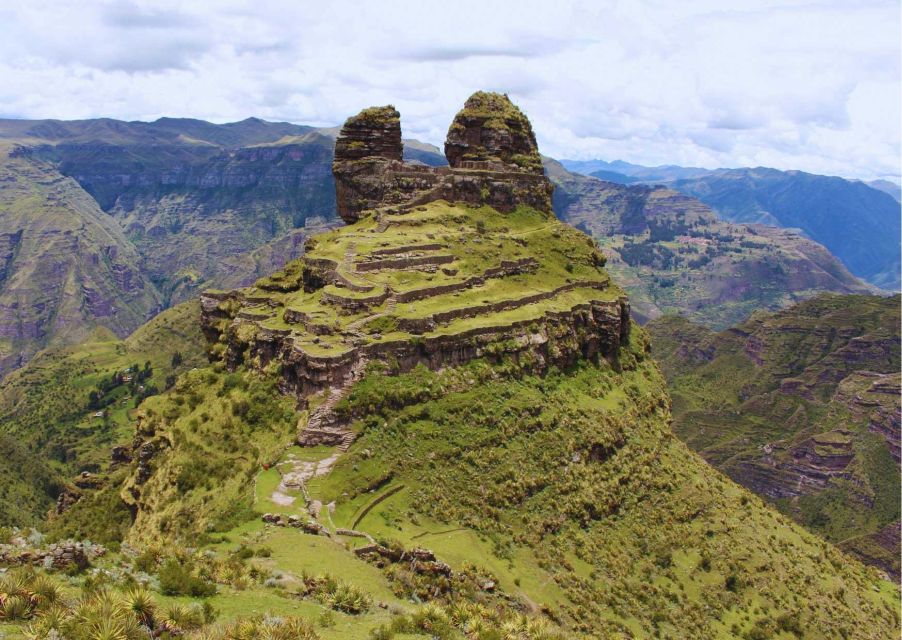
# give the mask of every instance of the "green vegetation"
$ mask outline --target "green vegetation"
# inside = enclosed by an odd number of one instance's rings
[[[225,315],[243,319],[238,328],[222,326],[220,340],[232,347],[253,342],[259,330],[290,331],[295,347],[313,356],[339,355],[364,342],[410,341],[414,336],[451,335],[482,327],[507,326],[514,322],[541,318],[547,311],[564,311],[593,300],[615,300],[621,295],[602,268],[604,260],[593,241],[541,212],[524,207],[505,215],[485,206],[477,209],[438,201],[406,213],[391,215],[389,228],[378,232],[380,222],[371,216],[356,223],[352,232],[342,228],[319,236],[306,255],[219,305]],[[420,269],[404,267],[406,261],[437,259],[444,261]],[[351,284],[340,287],[323,283],[336,279]],[[386,267],[370,270],[367,265],[382,262]],[[428,323],[427,327],[416,329],[409,322]],[[508,305],[508,310],[496,310],[496,305]],[[333,272],[322,265],[335,264]],[[356,293],[350,286],[368,290]],[[358,305],[367,296],[373,301]]]
[[[899,298],[823,295],[776,314],[758,313],[741,326],[717,334],[679,318],[666,318],[650,323],[656,352],[670,383],[677,435],[735,480],[770,498],[780,509],[813,530],[854,553],[858,547],[867,547],[858,557],[899,576],[898,527],[894,534],[883,531],[900,520],[900,481],[897,444],[892,443],[894,416],[899,412]]]
[[[98,473],[106,470],[112,446],[130,442],[133,436],[135,407],[155,389],[164,389],[178,373],[203,362],[203,337],[197,325],[198,304],[191,302],[166,310],[123,341],[104,331],[95,333],[91,339],[77,346],[50,348],[40,353],[25,367],[7,376],[0,388],[0,445],[8,450],[9,471],[0,477],[0,510],[11,508],[2,521],[9,524],[34,524],[43,516],[72,476],[83,471]]]
[[[160,635],[237,640],[254,638],[526,640],[609,637],[720,638],[802,637],[808,640],[892,636],[899,632],[898,587],[787,519],[704,463],[670,433],[670,399],[642,328],[622,326],[621,290],[611,283],[595,242],[547,215],[523,207],[505,216],[493,210],[435,202],[408,211],[372,216],[318,238],[304,259],[242,291],[204,299],[204,329],[222,336],[210,349],[213,364],[200,364],[200,348],[176,340],[144,358],[113,347],[108,369],[92,364],[88,374],[72,375],[70,398],[126,394],[126,385],[108,385],[114,372],[150,360],[148,383],[178,375],[115,422],[103,440],[77,440],[79,460],[95,460],[99,483],[81,488],[82,497],[48,524],[53,538],[107,535],[110,549],[82,573],[66,577],[66,621],[99,609],[124,630],[113,633],[83,625],[91,640],[125,636],[139,619]],[[328,366],[334,356],[369,345],[371,360],[322,393],[312,393],[298,375],[299,361]],[[293,447],[314,416],[335,421],[357,438],[337,446]],[[418,358],[426,342],[451,335],[463,341],[442,363]],[[464,331],[515,327],[520,331],[491,333],[478,350]],[[44,619],[44,613],[5,626],[13,638]],[[831,451],[853,441],[832,432],[813,445]],[[114,465],[100,459],[105,445],[128,443]],[[54,428],[35,423],[20,432],[62,439]],[[291,341],[269,351],[247,349],[274,336]],[[164,323],[135,341],[146,346],[168,329]],[[570,348],[568,330],[587,338],[584,351]],[[153,592],[117,605],[140,585]],[[565,336],[533,328],[542,320]],[[585,311],[571,324],[559,312]]]
[[[274,378],[244,371],[225,373],[217,367],[191,370],[183,375],[169,392],[149,399],[143,403],[137,417],[137,436],[143,441],[139,448],[152,452],[144,458],[144,471],[128,479],[122,492],[124,499],[135,509],[136,515],[128,536],[129,541],[152,542],[162,536],[184,538],[229,529],[253,517],[253,482],[261,468],[277,460],[296,432],[297,417],[291,400],[279,394]]]

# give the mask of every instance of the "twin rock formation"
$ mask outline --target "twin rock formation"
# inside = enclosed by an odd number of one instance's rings
[[[441,199],[477,205],[485,204],[503,212],[511,211],[519,204],[551,213],[552,184],[545,178],[534,134],[529,120],[505,95],[477,92],[470,97],[451,125],[444,145],[449,167],[434,167],[402,162],[403,148],[399,112],[392,106],[372,107],[347,120],[336,143],[333,170],[336,182],[337,210],[342,219],[349,223],[355,222],[364,211],[417,205]]]
[[[450,167],[432,167],[404,162],[399,113],[392,106],[368,108],[346,122],[337,141],[333,166],[339,215],[351,225],[310,240],[305,257],[248,289],[229,292],[206,292],[202,298],[202,325],[216,352],[231,368],[242,364],[262,368],[278,362],[283,392],[295,395],[303,407],[311,395],[325,391],[325,399],[300,428],[299,443],[349,445],[354,435],[341,425],[333,409],[370,362],[378,361],[402,373],[423,364],[431,369],[461,365],[475,358],[512,358],[539,374],[552,366],[566,367],[581,359],[618,358],[621,344],[628,339],[630,323],[628,300],[603,271],[604,258],[583,234],[557,221],[551,209],[552,185],[545,176],[529,119],[503,95],[478,92],[470,98],[451,124],[445,147]]]

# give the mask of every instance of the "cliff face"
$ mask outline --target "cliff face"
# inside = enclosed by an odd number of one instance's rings
[[[358,220],[362,212],[372,210],[392,210],[440,200],[478,205],[485,204],[506,213],[521,205],[551,212],[551,186],[542,173],[538,152],[529,122],[507,97],[494,94],[491,99],[479,97],[490,95],[480,93],[471,98],[452,124],[447,143],[449,167],[407,164],[403,162],[399,114],[392,106],[366,109],[346,122],[336,143],[333,171],[336,180],[337,212],[346,223]]]
[[[311,132],[278,144],[229,149],[206,145],[181,145],[163,146],[146,143],[119,145],[104,143],[71,143],[37,149],[35,153],[56,160],[62,172],[75,178],[120,225],[143,257],[150,278],[158,285],[170,305],[188,298],[208,285],[247,285],[264,270],[255,265],[251,251],[288,234],[320,226],[333,216],[335,197],[331,172],[332,140]]]
[[[775,314],[758,314],[743,324],[717,334],[672,317],[648,325],[674,395],[676,433],[730,477],[768,499],[807,526],[899,577],[898,538],[892,539],[899,517],[899,365],[900,361],[899,298],[825,295]]]
[[[45,345],[83,340],[98,326],[106,327],[121,337],[128,334],[160,309],[161,299],[155,287],[144,277],[142,260],[119,228],[74,181],[61,175],[50,165],[21,150],[0,147],[0,227],[5,231],[0,234],[0,376],[21,365]]]
[[[711,209],[699,201],[669,188],[619,184],[567,172],[558,162],[546,160],[546,169],[555,186],[554,207],[557,216],[596,238],[610,259],[608,270],[629,291],[634,313],[642,322],[675,312],[718,330],[739,322],[758,309],[776,310],[824,291],[840,293],[872,293],[876,291],[858,280],[822,246],[792,230],[753,224],[736,224],[720,221]]]

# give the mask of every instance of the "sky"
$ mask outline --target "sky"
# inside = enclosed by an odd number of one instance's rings
[[[472,1],[217,0],[153,0],[4,0],[0,5],[0,117],[73,119],[101,117],[148,121],[166,115],[226,122],[252,117],[329,127],[370,105],[393,103],[401,112],[404,136],[441,145],[453,116],[471,92],[481,89],[507,93],[531,118],[542,152],[555,158],[622,160],[648,165],[669,164],[710,167],[767,166],[865,179],[900,177],[900,2],[860,0],[772,0]]]

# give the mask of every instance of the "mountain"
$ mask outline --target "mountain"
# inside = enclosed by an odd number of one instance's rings
[[[867,562],[873,563],[899,578],[900,304],[900,298],[823,295],[776,313],[758,313],[740,325],[717,333],[678,317],[664,317],[647,325],[671,390],[676,434],[717,468],[777,506],[798,521]]]
[[[651,637],[736,638],[884,638],[899,634],[898,587],[800,527],[707,465],[670,432],[670,400],[644,330],[632,320],[629,299],[604,268],[605,258],[592,239],[556,219],[530,122],[504,95],[479,93],[472,95],[450,127],[445,150],[451,166],[435,167],[402,161],[400,115],[391,107],[368,108],[346,122],[337,141],[334,168],[338,211],[346,225],[307,240],[305,255],[246,288],[202,294],[199,324],[206,338],[192,352],[208,351],[212,361],[181,373],[169,388],[144,400],[134,412],[132,434],[121,433],[109,462],[92,471],[96,481],[62,504],[46,526],[53,539],[89,537],[108,545],[104,555],[92,545],[74,547],[104,572],[71,579],[89,594],[102,574],[107,617],[140,621],[161,634],[196,632],[203,638],[544,638]],[[36,615],[36,628],[56,628],[69,618],[62,598],[56,617]],[[7,601],[25,588],[2,582]],[[29,548],[30,559],[50,551]],[[134,591],[136,581],[156,592]]]
[[[146,262],[147,271],[170,305],[189,298],[202,288],[238,276],[250,282],[257,269],[247,253],[286,234],[304,230],[309,220],[315,227],[332,218],[334,191],[331,178],[332,139],[307,128],[253,120],[231,125],[213,125],[196,121],[169,120],[152,123],[125,123],[114,138],[106,128],[78,136],[69,136],[35,147],[33,153],[55,164],[63,174],[73,177],[120,226]],[[239,143],[245,146],[224,146]]]
[[[0,376],[18,367],[40,349],[52,344],[77,342],[85,338],[97,327],[105,327],[120,336],[125,336],[160,310],[162,299],[154,284],[146,279],[144,262],[119,227],[73,180],[62,175],[50,164],[24,151],[0,143],[0,306]]]
[[[716,210],[723,219],[734,222],[762,222],[788,228],[799,228],[809,237],[822,244],[844,263],[853,274],[887,290],[900,291],[900,241],[902,237],[902,210],[898,201],[888,194],[860,182],[802,172],[756,168],[719,171],[712,175],[689,179],[678,179],[671,184],[676,190],[698,198]]]
[[[652,319],[668,313],[677,313],[714,328],[724,328],[740,321],[756,309],[777,309],[827,290],[840,293],[869,293],[874,291],[859,281],[822,246],[793,231],[756,224],[722,223],[704,203],[668,188],[643,185],[622,185],[572,173],[553,160],[545,159],[546,171],[555,185],[554,204],[557,216],[594,237],[610,259],[608,269],[629,292],[633,309],[639,319]]]
[[[41,521],[61,495],[76,496],[81,491],[67,479],[80,472],[96,473],[106,466],[112,445],[130,436],[134,409],[144,398],[166,389],[169,378],[205,361],[202,336],[197,321],[199,306],[195,300],[164,311],[123,340],[103,328],[96,330],[76,345],[50,347],[40,352],[23,367],[9,374],[0,384],[0,450],[4,451],[4,471],[0,476],[0,520],[5,526],[34,525]]]
[[[571,172],[607,179],[597,173],[605,173],[632,178],[637,182],[668,182],[679,179],[684,179],[704,176],[709,174],[712,170],[696,167],[683,167],[675,165],[663,165],[651,167],[635,164],[619,160],[611,162],[599,160],[560,160],[561,165]]]
[[[782,171],[767,168],[709,169],[672,166],[647,167],[620,161],[565,161],[561,162],[568,170],[623,184],[635,183],[662,184],[698,199],[711,207],[725,222],[760,223],[786,228],[801,229],[807,236],[823,245],[842,261],[853,274],[883,289],[897,292],[900,288],[900,248],[902,211],[899,204],[899,185],[886,180],[869,183],[796,171]]]
[[[902,187],[897,183],[887,180],[874,180],[866,183],[867,185],[890,195],[898,202],[902,199]]]

